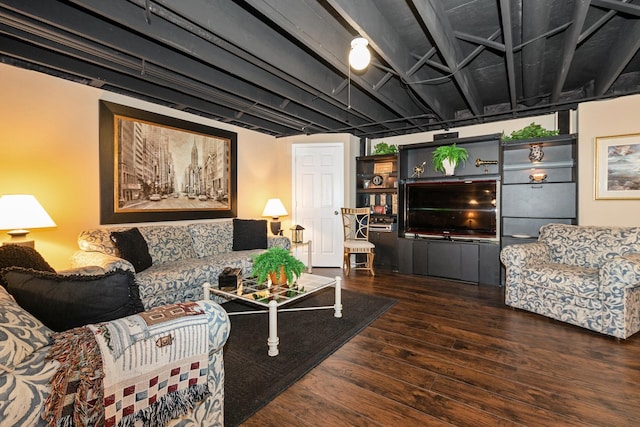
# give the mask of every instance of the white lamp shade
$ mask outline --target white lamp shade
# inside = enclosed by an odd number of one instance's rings
[[[361,37],[359,37],[352,40],[351,45],[351,50],[349,56],[349,63],[351,67],[355,70],[359,71],[365,69],[369,64],[371,57],[368,47],[368,41]]]
[[[56,227],[55,223],[49,215],[36,199],[33,195],[3,195],[0,199],[0,230],[28,229],[37,228]]]
[[[267,217],[275,218],[288,215],[286,210],[280,199],[275,198],[273,199],[269,199],[263,211],[262,216]]]

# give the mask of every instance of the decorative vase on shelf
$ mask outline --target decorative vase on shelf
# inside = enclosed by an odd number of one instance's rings
[[[442,164],[444,168],[446,177],[447,176],[452,176],[455,174],[455,170],[456,164],[450,160],[449,159],[445,159]]]
[[[539,162],[543,160],[544,154],[542,148],[542,144],[532,144],[528,147],[530,148],[529,159],[532,162]]]

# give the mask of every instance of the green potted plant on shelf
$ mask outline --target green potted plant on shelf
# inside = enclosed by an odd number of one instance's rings
[[[305,269],[305,265],[287,250],[279,247],[273,247],[260,254],[252,256],[253,262],[253,267],[251,276],[257,278],[258,283],[262,283],[266,281],[269,276],[273,285],[286,285],[287,282],[294,283],[294,275],[297,279]]]
[[[468,153],[467,148],[459,147],[454,142],[453,144],[440,146],[435,149],[432,156],[432,165],[435,171],[443,172],[446,175],[453,175],[456,167],[460,164],[464,164],[468,158]]]
[[[397,146],[393,144],[388,144],[382,141],[381,142],[377,144],[374,148],[374,152],[372,153],[375,155],[380,155],[393,154],[397,153]]]
[[[508,136],[503,133],[502,140],[505,141],[509,141],[527,139],[544,137],[555,136],[559,134],[559,130],[548,130],[544,128],[540,125],[533,122],[531,124],[517,131],[514,131]]]

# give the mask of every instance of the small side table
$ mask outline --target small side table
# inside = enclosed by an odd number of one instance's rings
[[[305,242],[301,242],[297,243],[291,242],[290,252],[292,253],[295,248],[307,246],[308,254],[307,272],[312,274],[312,242],[313,241],[309,240]]]

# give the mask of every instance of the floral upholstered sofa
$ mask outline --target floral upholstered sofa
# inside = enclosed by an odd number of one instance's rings
[[[541,227],[537,242],[507,246],[501,250],[501,260],[506,269],[505,303],[510,306],[530,311],[605,334],[624,339],[640,330],[640,227],[605,227],[558,224],[548,224]]]
[[[224,388],[223,347],[231,330],[228,316],[221,306],[211,301],[202,301],[161,307],[112,321],[81,327],[58,333],[53,332],[20,306],[4,287],[0,286],[0,426],[91,425],[118,426],[143,425],[194,426],[223,426]]]
[[[203,284],[207,282],[216,287],[219,275],[225,267],[241,268],[243,277],[250,275],[252,267],[252,255],[260,253],[269,247],[275,246],[290,249],[290,241],[287,237],[267,235],[267,223],[263,220],[226,219],[222,220],[173,225],[146,225],[137,227],[144,238],[150,257],[151,266],[135,273],[143,306],[147,309],[161,305],[203,299]],[[132,271],[136,271],[132,263],[121,257],[111,237],[111,232],[125,232],[133,227],[104,227],[82,231],[78,238],[79,250],[73,256],[73,267],[100,266],[107,272],[118,268]]]

